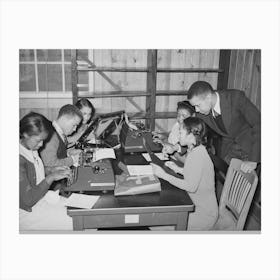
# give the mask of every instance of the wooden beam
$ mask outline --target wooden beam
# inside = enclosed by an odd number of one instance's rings
[[[231,50],[220,50],[219,69],[222,69],[223,71],[218,73],[218,78],[217,89],[219,90],[228,88],[228,87],[229,67],[230,63]]]
[[[222,73],[223,71],[223,69],[217,68],[158,68],[157,70],[158,74],[159,72],[162,73],[210,73],[208,72],[215,73]]]
[[[81,91],[79,96],[81,97],[90,98],[99,98],[118,97],[123,97],[127,98],[134,97],[146,96],[150,96],[150,94],[145,91],[115,91],[97,92],[93,92]]]
[[[138,68],[128,67],[124,68],[120,67],[95,67],[91,66],[87,67],[83,66],[78,66],[78,71],[87,71],[100,72],[98,71],[107,72],[148,72],[148,69],[146,68]]]
[[[99,70],[97,70],[97,73],[101,75],[105,80],[109,82],[111,86],[117,90],[117,91],[122,92],[122,88],[118,85],[113,82],[108,76],[101,71]],[[129,102],[137,109],[140,111],[142,111],[142,109],[132,98],[128,96],[123,96],[126,97]],[[88,63],[91,67],[96,68],[96,65],[86,57],[84,57],[82,56],[81,58]],[[113,97],[113,96],[108,96],[107,94],[107,97]],[[114,94],[114,98],[115,97],[118,97],[116,96]]]
[[[150,120],[147,121],[147,126],[152,130],[156,129],[155,128],[155,121],[156,101],[156,94],[157,74],[157,50],[152,49],[154,50],[148,50],[147,63],[148,69],[147,78],[147,82],[146,84],[147,90],[150,94],[150,96],[146,98],[146,111],[150,116]]]
[[[72,90],[72,94],[73,104],[75,104],[78,100],[78,86],[77,88],[78,81],[78,77],[77,64],[76,59],[77,61],[77,50],[75,49],[71,49],[71,76]]]

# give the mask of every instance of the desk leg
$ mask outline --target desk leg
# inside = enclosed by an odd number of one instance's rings
[[[186,213],[182,213],[178,214],[178,218],[177,223],[175,227],[175,230],[180,231],[185,231],[187,230],[188,216],[188,212]]]
[[[74,216],[72,217],[73,221],[73,230],[84,230],[84,221],[83,216]]]

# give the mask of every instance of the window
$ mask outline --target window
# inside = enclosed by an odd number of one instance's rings
[[[62,93],[71,92],[71,49],[36,49],[38,50],[21,49],[19,52],[19,87],[20,93],[30,93],[35,94],[52,92],[53,93]],[[88,87],[88,73],[83,73],[79,78],[79,83],[83,85],[86,90]],[[78,56],[88,56],[88,50],[78,50]]]

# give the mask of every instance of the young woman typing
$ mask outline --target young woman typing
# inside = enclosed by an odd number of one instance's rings
[[[66,213],[66,209],[57,193],[48,190],[53,181],[59,180],[70,176],[70,171],[68,167],[60,167],[52,168],[46,177],[43,163],[38,153],[38,149],[43,145],[43,141],[47,139],[51,123],[43,116],[39,114],[31,112],[22,118],[20,121],[19,166],[20,173],[19,196],[19,204],[20,208],[19,225],[20,230],[72,230],[72,220]]]
[[[218,208],[215,194],[214,171],[214,167],[210,158],[204,145],[206,130],[204,122],[196,117],[191,117],[184,120],[182,125],[180,128],[180,132],[179,141],[182,146],[188,146],[188,151],[183,168],[178,167],[174,162],[167,162],[166,165],[178,173],[181,173],[184,177],[184,179],[180,179],[168,174],[159,166],[152,164],[153,168],[154,174],[163,179],[169,182],[173,185],[183,190],[187,191],[195,205],[195,212],[190,213],[188,223],[188,230],[210,230],[216,221],[218,214]]]

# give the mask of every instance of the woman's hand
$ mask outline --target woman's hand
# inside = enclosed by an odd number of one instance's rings
[[[69,156],[79,156],[81,152],[81,150],[79,149],[73,149],[68,151]]]
[[[151,167],[152,165],[153,172],[157,177],[162,178],[164,179],[166,175],[166,172],[159,166],[152,163],[151,162]]]
[[[182,168],[180,168],[177,164],[172,161],[169,161],[165,162],[165,165],[169,168],[173,170],[173,171],[177,173],[182,174]]]
[[[172,154],[177,151],[178,151],[178,145],[173,145],[168,143],[164,143],[162,151],[163,154]]]
[[[46,177],[46,180],[48,184],[50,184],[54,181],[60,180],[66,178],[70,178],[71,176],[71,171],[68,167],[67,169],[63,169],[54,171]]]

